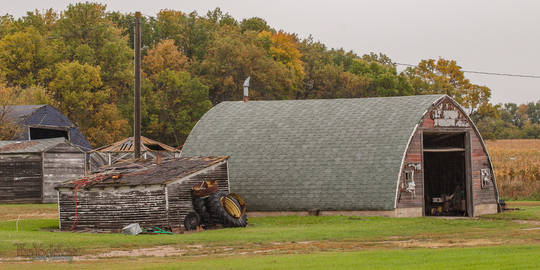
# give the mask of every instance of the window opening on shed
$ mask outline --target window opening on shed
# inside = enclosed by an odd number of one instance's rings
[[[36,128],[30,127],[30,140],[42,139],[55,138],[63,137],[67,139],[69,139],[67,130],[52,129],[42,128]]]
[[[465,133],[435,134],[424,134],[424,169],[425,215],[432,216],[462,216],[467,215],[466,179],[465,138]]]

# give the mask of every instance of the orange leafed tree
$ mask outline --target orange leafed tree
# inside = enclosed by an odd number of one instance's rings
[[[188,61],[187,57],[183,55],[178,49],[173,40],[163,40],[154,47],[152,49],[148,50],[147,54],[143,59],[143,66],[145,74],[152,78],[157,74],[165,69],[169,69],[173,71],[182,71],[186,70],[188,65]]]
[[[304,76],[304,70],[301,59],[301,54],[298,48],[298,44],[295,39],[293,35],[282,32],[273,33],[268,31],[261,31],[257,36],[263,41],[263,45],[269,54],[277,61],[286,65],[289,69],[294,71],[297,77],[301,80]]]

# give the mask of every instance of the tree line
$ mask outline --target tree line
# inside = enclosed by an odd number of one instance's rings
[[[251,75],[250,100],[344,98],[411,95],[444,93],[450,95],[468,109],[478,122],[481,130],[491,132],[493,138],[522,137],[519,132],[506,130],[526,130],[526,136],[538,138],[538,104],[513,105],[517,110],[508,109],[506,105],[489,105],[490,88],[471,83],[454,60],[440,59],[421,60],[418,65],[399,72],[390,58],[383,54],[370,53],[362,55],[340,49],[328,48],[310,36],[301,40],[296,34],[274,29],[265,20],[256,17],[238,20],[217,8],[204,15],[173,10],[162,10],[155,16],[144,16],[142,22],[143,69],[142,90],[142,134],[175,146],[181,145],[197,121],[214,105],[222,101],[242,99],[242,82]],[[101,146],[118,140],[131,134],[133,119],[133,34],[134,14],[109,11],[102,4],[86,2],[70,5],[61,12],[50,10],[29,12],[19,19],[7,14],[0,18],[0,105],[15,104],[52,104],[78,125],[94,146]],[[0,137],[11,137],[13,132],[0,112]],[[505,120],[510,116],[514,120],[516,111],[521,113],[517,122]],[[493,123],[502,127],[493,132]]]

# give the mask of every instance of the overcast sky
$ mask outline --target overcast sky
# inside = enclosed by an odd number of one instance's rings
[[[401,0],[356,1],[282,0],[265,1],[255,0],[248,1],[232,0],[227,1],[213,0],[209,1],[151,0],[140,1],[130,0],[96,0],[107,5],[109,10],[128,12],[140,11],[146,15],[155,15],[160,9],[173,9],[187,12],[196,11],[203,16],[209,10],[219,7],[239,20],[255,16],[263,18],[274,28],[296,33],[302,38],[312,34],[315,39],[325,43],[328,47],[343,48],[361,54],[372,52],[381,52],[387,54],[394,62],[416,64],[422,59],[443,57],[449,59],[455,59],[464,70],[469,70],[530,75],[540,75],[540,1],[500,0],[456,0],[448,1],[426,0],[409,1]],[[488,86],[492,91],[492,103],[510,102],[521,103],[540,100],[540,79],[481,75],[466,73],[473,83]],[[52,8],[56,10],[63,10],[68,4],[81,1],[55,0],[30,0],[8,1],[3,0],[1,13],[8,13],[18,17],[23,16],[27,10]]]

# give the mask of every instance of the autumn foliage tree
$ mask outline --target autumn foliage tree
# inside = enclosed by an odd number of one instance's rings
[[[469,109],[469,112],[474,112],[480,106],[487,104],[491,95],[490,89],[486,86],[482,86],[471,83],[470,80],[465,77],[464,73],[454,60],[448,60],[440,58],[437,60],[433,59],[423,60],[416,67],[407,69],[407,73],[414,88],[416,94],[446,94],[452,97],[463,106]]]
[[[173,40],[164,40],[157,43],[155,47],[148,50],[146,55],[143,59],[143,70],[147,76],[151,77],[155,77],[158,73],[166,69],[169,69],[175,71],[183,71],[187,70],[188,66],[188,58],[181,53],[176,45],[175,45]]]
[[[14,122],[14,119],[9,118],[9,113],[11,112],[11,108],[9,107],[16,98],[13,89],[5,86],[4,84],[0,84],[0,140],[11,140],[15,138],[22,130],[18,124]]]
[[[474,84],[468,79],[455,61],[444,59],[424,59],[416,66],[399,73],[391,59],[383,54],[367,53],[362,55],[342,49],[328,48],[310,36],[303,39],[292,33],[272,28],[264,19],[256,17],[246,18],[240,21],[217,8],[202,15],[193,12],[165,9],[152,16],[142,16],[143,83],[142,88],[142,134],[169,144],[181,145],[194,125],[211,106],[226,100],[242,100],[242,83],[250,75],[250,100],[349,98],[422,94],[449,94],[464,106],[479,123],[479,127],[498,127],[489,133],[496,137],[535,136],[540,105],[531,104],[515,105],[489,105],[490,91],[488,87]],[[8,104],[33,104],[46,103],[55,106],[72,119],[96,147],[121,139],[131,133],[133,120],[133,28],[134,14],[107,10],[107,6],[97,3],[84,2],[68,5],[64,11],[31,11],[18,19],[8,14],[0,17],[0,77],[13,98],[9,100]]]
[[[53,80],[49,86],[49,90],[52,95],[58,101],[59,107],[66,115],[80,127],[83,132],[94,145],[101,145],[111,143],[122,138],[126,133],[128,125],[127,121],[121,118],[116,106],[111,101],[111,89],[104,86],[100,76],[100,68],[74,61],[57,64],[56,73]]]

